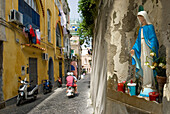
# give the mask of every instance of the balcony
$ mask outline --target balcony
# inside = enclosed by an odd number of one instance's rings
[[[19,4],[18,2],[19,8],[18,7],[20,13],[21,12],[23,15],[23,25],[27,27],[28,27],[29,23],[30,24],[34,27],[32,28],[39,29],[40,27],[40,15],[32,8],[23,0],[19,0]]]

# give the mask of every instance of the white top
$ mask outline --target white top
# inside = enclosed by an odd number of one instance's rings
[[[136,86],[136,83],[128,83],[127,86]]]

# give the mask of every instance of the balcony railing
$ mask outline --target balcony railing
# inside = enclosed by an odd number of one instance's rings
[[[23,25],[25,26],[29,26],[27,25],[31,24],[33,28],[38,29],[40,28],[40,15],[32,8],[23,0],[19,0],[19,4],[18,2],[19,8],[19,13],[20,11],[23,15]]]

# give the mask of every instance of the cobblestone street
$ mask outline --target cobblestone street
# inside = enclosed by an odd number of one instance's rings
[[[93,112],[93,110],[90,104],[91,104],[89,97],[90,78],[87,74],[84,79],[82,79],[77,82],[78,86],[78,90],[79,94],[73,98],[68,98],[66,95],[66,88],[59,88],[55,90],[54,91],[52,94],[40,103],[36,105],[32,104],[35,102],[27,103],[29,104],[24,104],[24,106],[17,107],[15,106],[14,105],[1,110],[0,111],[1,114],[10,114],[8,113],[17,114],[22,114],[26,113],[31,114],[92,114]],[[41,99],[41,97],[38,98]],[[24,109],[26,110],[23,110]]]

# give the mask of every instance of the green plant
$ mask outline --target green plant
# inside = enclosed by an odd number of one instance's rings
[[[156,70],[158,76],[166,77],[166,58],[164,57],[159,57],[157,58],[155,53],[152,51],[151,50],[150,55],[152,57],[148,57],[147,55],[145,65],[146,65],[150,68],[154,70]],[[152,64],[150,66],[148,60],[149,59],[153,60]]]
[[[85,43],[83,42],[85,41],[89,41],[91,37],[92,39],[93,37],[93,33],[95,25],[95,23],[94,23],[97,16],[98,10],[98,5],[97,7],[98,2],[95,0],[79,0],[78,11],[81,15],[81,18],[82,20],[79,24],[79,26],[78,33],[81,40],[81,44]]]

